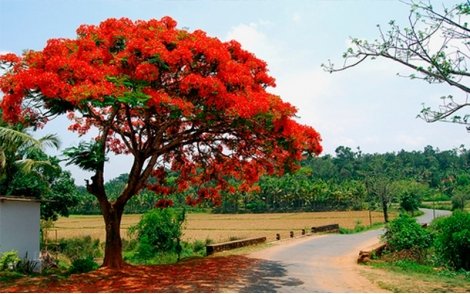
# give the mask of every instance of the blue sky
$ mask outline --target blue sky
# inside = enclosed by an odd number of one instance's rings
[[[344,0],[322,1],[275,0],[233,1],[228,0],[210,1],[183,0],[165,1],[137,0],[98,0],[63,1],[0,0],[0,52],[20,53],[25,49],[42,50],[48,38],[75,38],[75,29],[81,24],[97,24],[104,19],[112,17],[127,17],[135,20],[140,19],[160,18],[167,15],[174,18],[180,28],[201,29],[222,40],[236,39],[247,49],[266,61],[272,76],[276,77],[277,87],[270,90],[296,106],[301,122],[315,127],[322,134],[325,153],[332,154],[339,145],[358,147],[367,153],[407,150],[422,150],[427,144],[445,150],[467,144],[470,137],[463,126],[443,123],[429,124],[416,118],[424,103],[429,106],[438,106],[440,96],[460,93],[446,86],[430,85],[422,81],[397,77],[397,73],[407,74],[406,69],[395,64],[381,60],[372,61],[344,72],[332,74],[323,71],[320,65],[330,59],[338,64],[342,63],[341,55],[347,49],[349,36],[372,40],[378,36],[377,23],[385,27],[391,18],[405,25],[409,12],[409,7],[399,1]],[[57,132],[63,141],[63,148],[76,144],[81,140],[67,131],[67,121],[62,119],[51,123],[37,135]],[[121,156],[111,160],[105,179],[110,179],[128,171],[129,160]],[[75,168],[71,169],[79,184],[83,184],[83,178],[88,175]],[[457,2],[448,0],[444,2],[449,6]],[[436,6],[442,1],[432,1]]]

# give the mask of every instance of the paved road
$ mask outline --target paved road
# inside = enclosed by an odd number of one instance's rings
[[[382,229],[356,234],[348,235],[332,234],[302,238],[293,241],[285,242],[262,251],[256,252],[248,257],[258,259],[257,265],[239,282],[228,290],[232,292],[335,292],[384,292],[372,284],[358,273],[358,267],[355,263],[359,250],[378,242],[379,236],[384,233]],[[425,214],[417,219],[421,223],[429,222],[433,219],[433,215],[437,216],[446,215],[451,212],[438,210],[433,213],[433,209],[423,209]]]
[[[417,221],[420,223],[429,223],[435,218],[442,216],[450,215],[451,213],[451,211],[443,210],[439,210],[427,209],[421,208],[420,211],[421,209],[424,213],[425,214],[417,218]]]

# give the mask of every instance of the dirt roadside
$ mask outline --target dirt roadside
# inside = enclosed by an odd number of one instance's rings
[[[389,291],[383,289],[363,275],[364,269],[365,266],[357,264],[357,259],[359,251],[377,243],[377,239],[372,239],[352,249],[347,255],[339,256],[335,258],[321,261],[321,263],[316,266],[321,266],[329,269],[319,279],[323,288],[327,288],[329,292],[342,292],[345,288],[352,292],[384,293]],[[338,282],[338,273],[341,278],[341,282]],[[337,272],[332,275],[333,272]]]

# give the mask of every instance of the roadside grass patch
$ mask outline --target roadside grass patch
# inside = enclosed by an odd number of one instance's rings
[[[392,262],[387,262],[379,260],[373,260],[367,264],[375,269],[380,269],[385,272],[370,272],[366,275],[372,280],[375,280],[381,288],[394,292],[422,292],[426,293],[441,292],[459,292],[461,293],[470,292],[470,272],[466,271],[451,271],[444,268],[438,268],[428,265],[420,264],[414,261],[406,260],[399,260]]]
[[[340,227],[339,229],[339,233],[342,234],[353,234],[363,232],[365,231],[378,229],[383,227],[384,223],[380,222],[373,223],[372,225],[366,226],[368,225],[363,225],[359,222],[357,222],[354,228],[350,229],[352,228]]]
[[[430,266],[417,263],[417,262],[409,260],[395,260],[397,261],[389,262],[375,262],[371,263],[371,265],[378,268],[382,268],[389,269],[395,271],[407,273],[413,273],[432,274],[436,272],[436,269]]]

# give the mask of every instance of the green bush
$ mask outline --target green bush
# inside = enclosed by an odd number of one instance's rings
[[[458,210],[453,212],[452,216],[435,219],[432,224],[431,227],[435,235],[435,250],[441,262],[456,269],[470,270],[470,213]]]
[[[206,246],[210,240],[203,241],[197,240],[191,243],[181,241],[182,227],[185,216],[185,211],[169,208],[163,209],[155,209],[144,214],[138,224],[130,228],[129,231],[136,239],[125,242],[124,260],[134,264],[163,264],[174,263],[182,259],[205,256],[206,254]]]
[[[135,253],[136,257],[142,260],[146,260],[150,259],[155,255],[157,251],[155,247],[153,246],[152,245],[148,239],[148,237],[144,235],[139,238],[135,251]]]
[[[407,192],[409,191],[403,193],[400,197],[400,208],[412,214],[419,209],[419,207],[421,204],[421,199],[416,195],[411,192]]]
[[[126,239],[122,239],[122,250],[125,251],[134,251],[138,244],[137,240],[133,239],[128,240]]]
[[[386,225],[386,232],[382,238],[388,243],[388,248],[392,251],[411,250],[417,253],[422,253],[426,249],[430,248],[432,244],[432,236],[426,229],[422,228],[420,224],[417,223],[415,219],[405,214],[403,214]]]
[[[197,253],[201,253],[201,255],[205,255],[206,251],[206,244],[205,242],[200,240],[197,240],[193,242],[192,247],[194,252]]]
[[[84,273],[89,272],[98,268],[98,264],[94,261],[93,257],[89,256],[88,257],[75,259],[72,262],[71,268],[69,269],[69,273],[73,274],[78,273]]]
[[[23,274],[31,274],[37,269],[38,265],[38,261],[28,259],[28,254],[26,253],[25,257],[22,259],[19,257],[17,251],[11,250],[13,251],[7,251],[0,255],[0,271],[6,271],[15,272]]]
[[[246,204],[246,209],[253,213],[261,213],[266,212],[268,208],[265,202],[261,200],[256,199]]]
[[[65,239],[59,239],[59,251],[69,258],[72,262],[79,259],[85,259],[89,257],[93,258],[102,257],[102,251],[101,251],[99,239],[93,239],[89,236],[83,236],[85,237],[80,237]]]
[[[465,208],[465,201],[467,197],[461,194],[455,194],[451,199],[452,206],[452,210],[464,210]]]
[[[453,194],[454,194],[452,198],[451,199],[452,206],[452,210],[456,210],[459,209],[463,210],[465,209],[465,205],[467,200],[470,199],[470,184],[467,185],[458,187],[454,190]]]
[[[0,271],[14,271],[16,268],[16,266],[21,260],[18,255],[17,251],[11,250],[13,251],[7,251],[1,254],[0,257]]]
[[[149,258],[158,252],[174,252],[178,254],[181,250],[181,246],[178,245],[182,234],[182,227],[185,217],[185,212],[170,208],[165,208],[163,209],[157,208],[143,214],[139,223],[129,229],[130,235],[136,235],[138,243],[136,250],[136,254],[141,258]]]

